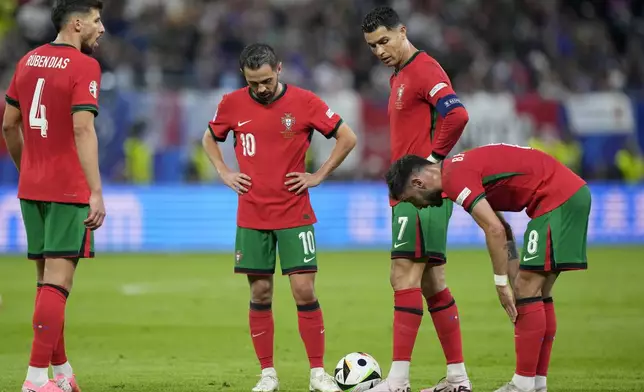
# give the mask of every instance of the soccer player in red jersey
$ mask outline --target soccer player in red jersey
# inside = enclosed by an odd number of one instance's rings
[[[10,154],[19,172],[18,194],[27,236],[28,258],[36,261],[38,287],[33,318],[34,337],[26,380],[22,388],[22,392],[79,392],[78,386],[65,352],[64,327],[66,301],[71,290],[75,268],[80,258],[93,257],[93,231],[102,225],[105,215],[98,161],[98,147],[93,118],[98,114],[98,98],[101,73],[98,62],[90,56],[104,30],[100,16],[102,0],[60,1],[55,2],[52,12],[52,21],[59,34],[55,41],[32,50],[19,61],[7,92],[3,126],[3,134]],[[49,381],[48,370],[51,363],[55,380]]]
[[[424,296],[447,362],[447,377],[423,392],[466,392],[472,389],[464,364],[459,317],[456,303],[445,281],[445,271],[448,223],[452,212],[452,203],[448,201],[440,208],[418,211],[412,204],[392,200],[392,244],[391,253],[392,265],[390,279],[394,294],[393,362],[387,379],[372,391],[400,391],[409,388],[409,370],[412,353],[422,318]],[[452,88],[450,79],[436,60],[414,47],[407,37],[407,31],[394,10],[388,7],[376,7],[364,17],[362,28],[365,39],[375,56],[394,71],[390,80],[391,91],[388,105],[392,162],[407,154],[421,155],[434,164],[441,162],[457,142],[468,120],[467,112]]]
[[[271,392],[277,390],[279,385],[273,362],[274,323],[271,309],[276,255],[278,251],[283,274],[289,276],[292,291],[297,307],[299,332],[305,346],[311,368],[309,390],[321,392],[339,391],[334,379],[324,371],[325,329],[320,305],[314,291],[314,283],[318,264],[313,223],[317,221],[310,203],[308,189],[317,186],[336,168],[340,165],[356,144],[356,136],[349,126],[314,93],[279,81],[281,65],[273,49],[266,44],[253,44],[244,49],[240,57],[240,68],[247,82],[247,86],[224,96],[203,138],[203,145],[224,183],[239,194],[235,251],[235,272],[247,275],[251,290],[249,317],[250,332],[257,357],[262,369],[261,377],[252,392]],[[314,129],[337,142],[328,160],[314,173],[305,173],[305,156]],[[235,139],[235,151],[241,172],[234,172],[224,163],[218,143],[223,142],[231,130]]]
[[[386,176],[391,195],[396,199],[409,202],[419,208],[442,205],[442,191],[453,201],[467,210],[484,232],[494,271],[494,279],[500,301],[515,326],[516,371],[511,381],[496,392],[547,392],[546,378],[557,325],[552,297],[552,290],[560,271],[587,269],[586,249],[588,224],[591,205],[591,194],[585,182],[565,166],[543,152],[525,147],[497,144],[480,147],[458,154],[443,163],[443,168],[428,164],[422,157],[408,155],[394,163]],[[531,219],[525,232],[522,256],[518,266],[509,264],[505,230],[495,211],[522,211],[524,208]]]

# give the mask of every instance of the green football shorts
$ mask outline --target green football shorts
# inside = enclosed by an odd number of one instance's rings
[[[560,206],[553,210],[531,220],[528,225],[524,235],[524,241],[519,269],[538,271],[558,271],[587,269],[587,254],[586,256],[588,226],[591,207],[591,193],[588,187],[585,185]]]
[[[392,208],[392,238],[391,259],[406,258],[418,262],[426,262],[436,265],[446,264],[447,234],[449,221],[453,210],[453,201],[444,198],[442,207],[433,207],[418,209],[410,203],[402,202]]]
[[[89,209],[88,205],[26,200],[21,199],[20,204],[27,237],[28,258],[36,260],[48,258],[66,258],[73,259],[94,257],[94,242],[93,231],[85,227],[84,220],[88,218]]]
[[[237,228],[235,248],[235,272],[251,275],[273,275],[276,267],[276,258],[278,251],[282,274],[287,275],[299,273],[317,272],[317,261],[315,235],[313,224],[293,228],[274,230],[259,230],[240,227]]]

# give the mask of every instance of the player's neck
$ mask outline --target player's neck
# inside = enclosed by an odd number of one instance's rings
[[[401,60],[400,64],[396,67],[396,70],[399,70],[404,66],[410,61],[418,50],[417,48],[408,41],[405,44],[405,48]]]
[[[61,31],[57,36],[55,40],[51,43],[58,44],[62,44],[72,46],[79,50],[80,50],[81,46],[81,44],[80,37],[76,34],[71,34]]]

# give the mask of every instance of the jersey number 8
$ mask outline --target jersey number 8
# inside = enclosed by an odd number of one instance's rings
[[[33,96],[29,114],[29,124],[31,129],[39,129],[41,137],[45,138],[47,137],[48,123],[46,116],[46,109],[45,105],[41,104],[42,95],[45,84],[45,78],[39,78],[36,85]]]

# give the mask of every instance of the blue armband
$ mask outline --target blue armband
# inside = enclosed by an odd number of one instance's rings
[[[451,94],[443,97],[438,100],[436,107],[437,110],[442,117],[444,117],[452,110],[457,107],[464,107],[457,95]]]

